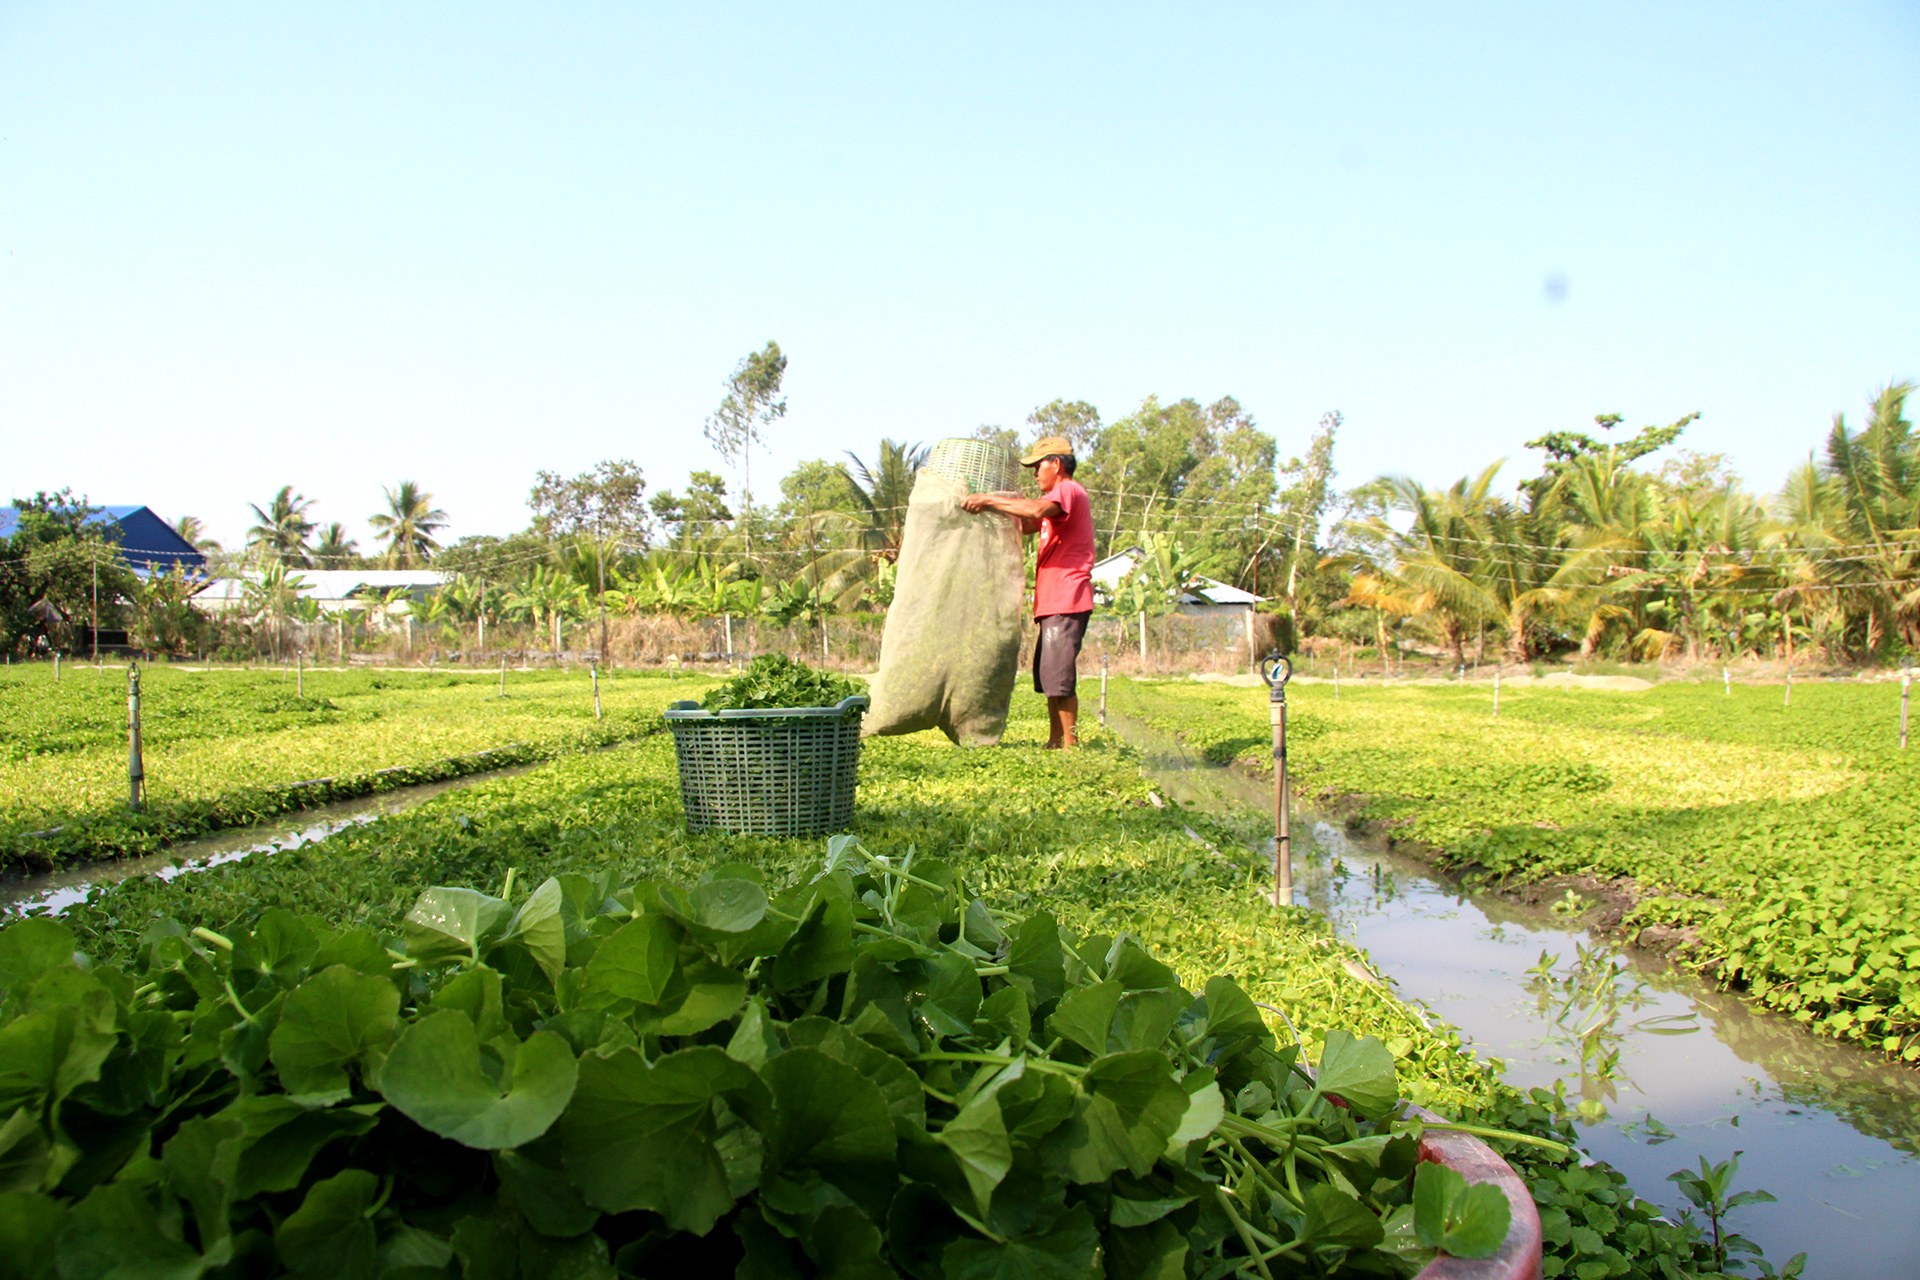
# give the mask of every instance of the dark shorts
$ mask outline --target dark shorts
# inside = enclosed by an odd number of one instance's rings
[[[1062,697],[1075,695],[1077,678],[1076,664],[1084,639],[1091,612],[1045,615],[1037,620],[1038,630],[1032,665],[1035,692],[1051,697]]]

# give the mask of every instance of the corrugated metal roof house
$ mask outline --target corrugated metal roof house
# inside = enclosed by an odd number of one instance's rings
[[[1249,612],[1254,610],[1263,598],[1248,591],[1204,577],[1196,577],[1192,588],[1183,594],[1176,607],[1179,613],[1200,616],[1211,616]],[[1138,546],[1105,558],[1095,563],[1090,574],[1091,582],[1107,596],[1134,569],[1143,552]]]
[[[326,570],[290,568],[288,575],[299,582],[299,595],[316,601],[323,613],[364,610],[373,595],[399,590],[407,592],[404,600],[396,603],[393,612],[404,616],[412,603],[422,603],[451,580],[452,575],[444,571],[425,569],[401,570],[363,569]],[[261,577],[256,571],[238,577],[217,579],[195,599],[202,607],[217,610],[243,606],[247,582]]]
[[[116,531],[119,556],[128,567],[143,577],[166,573],[179,565],[191,573],[205,573],[207,558],[162,518],[144,505],[118,505],[96,508],[86,521],[89,525],[110,526]],[[0,537],[10,537],[18,526],[18,510],[10,506],[0,510]]]

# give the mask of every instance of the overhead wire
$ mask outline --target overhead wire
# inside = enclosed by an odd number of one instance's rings
[[[1457,549],[1443,545],[1428,550],[1444,560],[1465,561],[1448,567],[1478,576],[1514,570],[1536,573],[1541,566],[1521,554],[1491,555],[1487,552],[1530,553],[1562,559],[1589,549],[1615,562],[1612,567],[1661,579],[1694,570],[1704,556],[1711,571],[1775,571],[1803,564],[1826,566],[1867,563],[1920,548],[1920,541],[1834,542],[1821,546],[1766,546],[1721,550],[1626,547],[1585,549],[1564,544],[1467,537]],[[1295,538],[1306,528],[1318,534],[1325,522],[1293,518],[1251,501],[1090,489],[1089,494],[1141,503],[1140,519],[1164,527],[1141,532],[1218,533],[1222,529],[1192,512],[1194,506],[1239,514],[1252,532]],[[1903,579],[1875,578],[1756,586],[1728,584],[1699,588],[1708,595],[1776,595],[1785,590],[1823,591],[1911,585]],[[607,544],[614,554],[709,559],[720,553],[717,549],[622,538]],[[550,544],[487,557],[486,571],[508,571],[554,560],[556,548]],[[737,532],[739,520],[704,519],[669,522],[676,537],[693,530]],[[130,558],[152,564],[172,559],[177,564],[205,556],[204,552],[136,549]],[[854,519],[902,512],[907,506],[898,504],[844,512],[817,512],[792,522],[798,523],[838,514]],[[1651,594],[1672,590],[1669,581],[1643,581],[1613,586],[1609,594]],[[119,546],[103,541],[89,541],[87,555],[102,566],[122,559]],[[1419,540],[1402,530],[1378,530],[1398,544],[1388,549],[1401,556],[1419,549]],[[355,569],[315,565],[294,567],[296,572],[351,572]],[[814,553],[859,551],[859,547],[810,547]],[[0,559],[19,561],[26,556],[11,552]],[[1567,585],[1595,587],[1598,582]]]
[[[1824,563],[1866,562],[1885,555],[1920,550],[1920,539],[1873,542],[1838,542],[1800,547],[1761,546],[1723,549],[1638,547],[1588,548],[1562,543],[1542,543],[1462,537],[1457,552],[1440,545],[1439,554],[1470,559],[1480,565],[1503,568],[1524,567],[1529,561],[1516,557],[1485,556],[1484,549],[1537,552],[1563,557],[1589,549],[1618,557],[1674,556],[1691,559],[1710,555],[1722,567],[1735,563],[1747,568],[1769,559],[1792,561],[1817,560]],[[676,546],[669,542],[624,539],[612,539],[608,546],[626,555],[659,553],[704,556],[715,554],[712,548]],[[552,559],[554,547],[550,544],[488,559],[495,565],[528,564]],[[134,548],[131,559],[180,562],[221,553]],[[1255,518],[1260,531],[1295,535],[1303,524],[1269,513]],[[103,565],[121,559],[121,546],[103,541],[89,541],[85,554]],[[1143,529],[1136,532],[1219,532],[1202,524],[1174,519],[1166,529]],[[382,568],[378,566],[339,567],[318,564],[294,566],[302,571],[347,571]],[[1386,530],[1403,551],[1417,542],[1402,531]],[[713,521],[690,522],[711,529],[738,530],[737,522]],[[22,561],[28,553],[0,553],[0,560]]]

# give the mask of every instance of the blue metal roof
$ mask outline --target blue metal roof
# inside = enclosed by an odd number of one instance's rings
[[[152,510],[144,505],[111,505],[97,508],[88,517],[87,524],[115,527],[120,558],[136,572],[145,575],[167,572],[179,565],[191,571],[205,571],[207,558]],[[18,527],[18,510],[10,506],[0,509],[0,537],[10,537]]]

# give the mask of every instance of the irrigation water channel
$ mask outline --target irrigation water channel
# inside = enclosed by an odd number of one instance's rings
[[[1297,815],[1294,830],[1295,899],[1327,916],[1341,936],[1360,946],[1396,992],[1454,1026],[1482,1059],[1499,1059],[1507,1082],[1522,1088],[1564,1086],[1570,1103],[1588,1100],[1605,1108],[1577,1122],[1585,1148],[1623,1171],[1638,1194],[1673,1211],[1685,1202],[1666,1174],[1742,1151],[1735,1190],[1768,1189],[1778,1200],[1734,1210],[1727,1227],[1757,1241],[1777,1268],[1796,1252],[1809,1252],[1806,1276],[1823,1280],[1913,1280],[1920,1275],[1920,1075],[1857,1049],[1823,1040],[1647,953],[1592,938],[1578,920],[1452,885],[1423,863],[1347,833],[1339,823]],[[1177,803],[1205,812],[1271,856],[1272,787],[1193,757],[1176,739],[1115,716],[1112,725],[1141,755],[1147,774]],[[1619,1051],[1617,1068],[1583,1074],[1579,1040],[1598,1022],[1597,1049]]]
[[[1295,826],[1296,895],[1364,950],[1397,992],[1449,1022],[1482,1057],[1499,1059],[1510,1084],[1542,1088],[1564,1079],[1570,1101],[1589,1095],[1606,1106],[1607,1118],[1579,1124],[1586,1148],[1625,1172],[1639,1195],[1672,1208],[1681,1199],[1665,1174],[1742,1150],[1738,1189],[1766,1188],[1779,1200],[1738,1209],[1729,1225],[1759,1242],[1776,1265],[1805,1249],[1812,1280],[1911,1280],[1920,1274],[1920,1076],[1853,1049],[1823,1041],[1659,960],[1591,938],[1577,921],[1451,886],[1418,861],[1348,835],[1336,823],[1306,819]],[[89,887],[147,873],[165,878],[308,843],[446,793],[536,767],[522,766],[317,806],[277,822],[220,833],[151,856],[0,884],[0,922],[23,913],[55,912],[84,899]],[[1175,740],[1117,717],[1115,726],[1140,753],[1147,773],[1175,802],[1199,808],[1254,840],[1270,810],[1271,788],[1193,757]],[[1600,1040],[1621,1053],[1616,1072],[1583,1076],[1574,1032],[1616,1006]]]
[[[340,830],[407,809],[448,792],[527,772],[536,765],[519,765],[435,782],[396,788],[373,795],[315,805],[270,822],[224,831],[176,845],[160,853],[117,861],[93,863],[47,874],[0,882],[0,924],[20,915],[58,912],[85,899],[91,888],[142,875],[155,875],[164,880],[239,860],[257,853],[271,853],[317,842]]]

